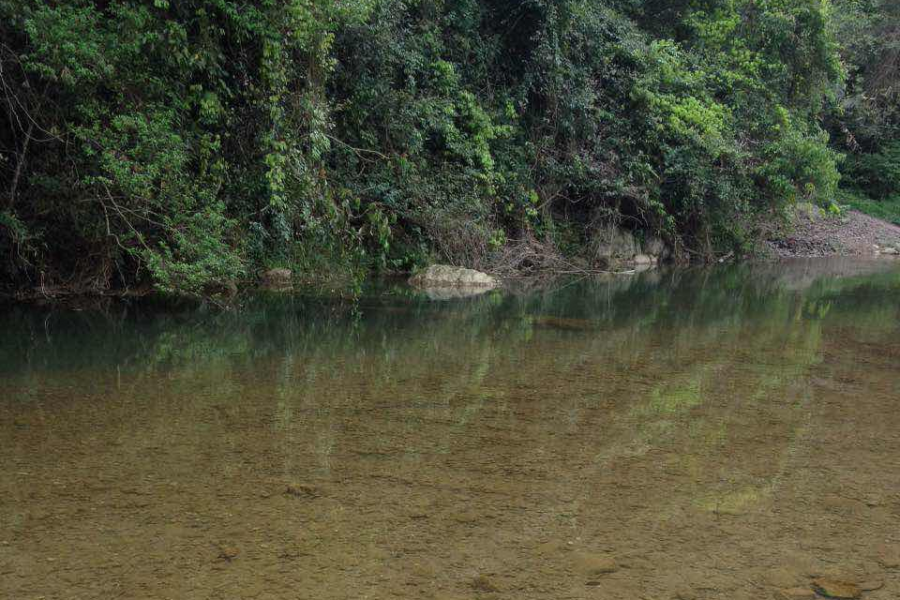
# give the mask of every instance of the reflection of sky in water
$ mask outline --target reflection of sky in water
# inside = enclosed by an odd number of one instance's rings
[[[820,261],[641,274],[635,277],[560,282],[538,293],[492,292],[479,297],[435,302],[401,288],[374,287],[357,303],[283,296],[249,298],[241,312],[224,313],[134,305],[101,312],[14,308],[0,322],[0,516],[0,593],[48,595],[72,585],[87,597],[111,591],[98,574],[105,563],[128,589],[152,590],[151,597],[216,597],[216,544],[240,545],[243,554],[221,575],[240,587],[270,581],[272,598],[281,584],[317,598],[406,596],[469,597],[473,578],[488,572],[502,597],[582,596],[586,590],[568,551],[613,553],[625,565],[603,582],[606,598],[663,597],[682,588],[698,598],[753,597],[766,582],[765,570],[803,563],[793,575],[800,586],[810,565],[841,565],[851,575],[870,568],[876,549],[859,544],[859,527],[891,529],[890,498],[900,494],[896,437],[900,330],[900,271],[886,262]],[[52,554],[100,583],[71,583],[44,559]],[[177,563],[200,575],[193,592],[160,575]],[[299,481],[310,486],[307,501],[283,493],[285,486]],[[111,557],[145,555],[139,566],[117,565]]]

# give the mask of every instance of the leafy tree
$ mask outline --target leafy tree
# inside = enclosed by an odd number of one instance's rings
[[[867,26],[888,34],[896,28],[895,1],[862,0],[791,0],[368,0],[350,3],[330,0],[0,0],[0,94],[0,273],[11,283],[98,290],[151,283],[161,289],[196,295],[220,293],[266,266],[285,265],[309,274],[326,270],[407,269],[435,257],[467,264],[487,265],[492,252],[510,240],[535,237],[584,255],[598,229],[613,223],[640,233],[656,233],[702,257],[751,240],[752,223],[799,199],[831,203],[838,178],[837,133],[855,141],[866,155],[891,161],[897,49],[888,42],[855,39]],[[845,170],[862,183],[867,173],[888,173],[881,161],[868,166],[851,151]],[[830,114],[827,133],[819,124]]]
[[[829,119],[834,144],[849,155],[844,168],[847,185],[876,198],[885,199],[900,192],[900,4],[895,0],[836,0],[833,25],[837,36],[842,40],[841,55],[847,71],[847,84]]]

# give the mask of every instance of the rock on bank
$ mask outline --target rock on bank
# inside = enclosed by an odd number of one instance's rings
[[[423,288],[448,287],[481,288],[488,289],[496,287],[500,284],[497,279],[485,273],[471,269],[442,265],[432,265],[422,272],[412,277],[409,281],[412,285]]]

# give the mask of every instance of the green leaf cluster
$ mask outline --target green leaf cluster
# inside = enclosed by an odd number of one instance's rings
[[[833,204],[841,163],[837,131],[853,131],[871,158],[850,158],[842,168],[860,184],[891,193],[896,156],[886,139],[896,122],[889,99],[890,47],[853,38],[863,23],[891,28],[882,0],[877,0],[738,0],[368,0],[349,3],[330,0],[0,0],[0,60],[4,98],[0,126],[0,275],[16,284],[45,281],[99,288],[153,284],[161,289],[196,295],[218,294],[263,268],[289,265],[305,273],[408,269],[435,258],[471,265],[487,265],[492,253],[511,241],[537,237],[571,253],[586,253],[595,232],[612,224],[665,238],[701,257],[749,242],[755,221],[797,201]],[[863,65],[873,56],[881,57],[881,71]]]

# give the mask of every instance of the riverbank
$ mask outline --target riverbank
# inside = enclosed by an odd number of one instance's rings
[[[776,260],[796,258],[855,257],[900,258],[900,226],[850,209],[839,215],[829,214],[817,207],[801,205],[789,220],[763,231],[757,252],[744,256],[745,260]],[[499,262],[501,269],[484,269],[502,281],[541,278],[546,275],[596,274],[602,271],[581,260],[573,262],[539,244],[529,253],[523,251],[513,243]],[[121,290],[84,286],[36,286],[18,289],[12,288],[0,289],[0,303],[58,302],[78,305],[162,295],[147,284],[135,288]],[[275,269],[212,292],[205,298],[218,305],[232,305],[238,296],[258,288],[288,291],[318,287],[315,280],[285,269]],[[613,263],[608,269],[625,274],[654,268],[671,258],[671,251],[666,249],[661,240],[652,240],[641,245],[629,234],[625,243],[612,244],[606,252]],[[360,285],[359,280],[319,281],[322,288],[338,296]],[[531,268],[522,268],[520,263],[510,259],[512,255],[526,257]],[[642,246],[653,246],[652,255],[644,256]],[[404,281],[407,275],[399,274]]]
[[[831,215],[817,207],[805,205],[797,209],[789,222],[765,235],[764,249],[775,257],[880,256],[900,255],[900,226],[879,219],[854,210],[847,211],[840,215]]]

